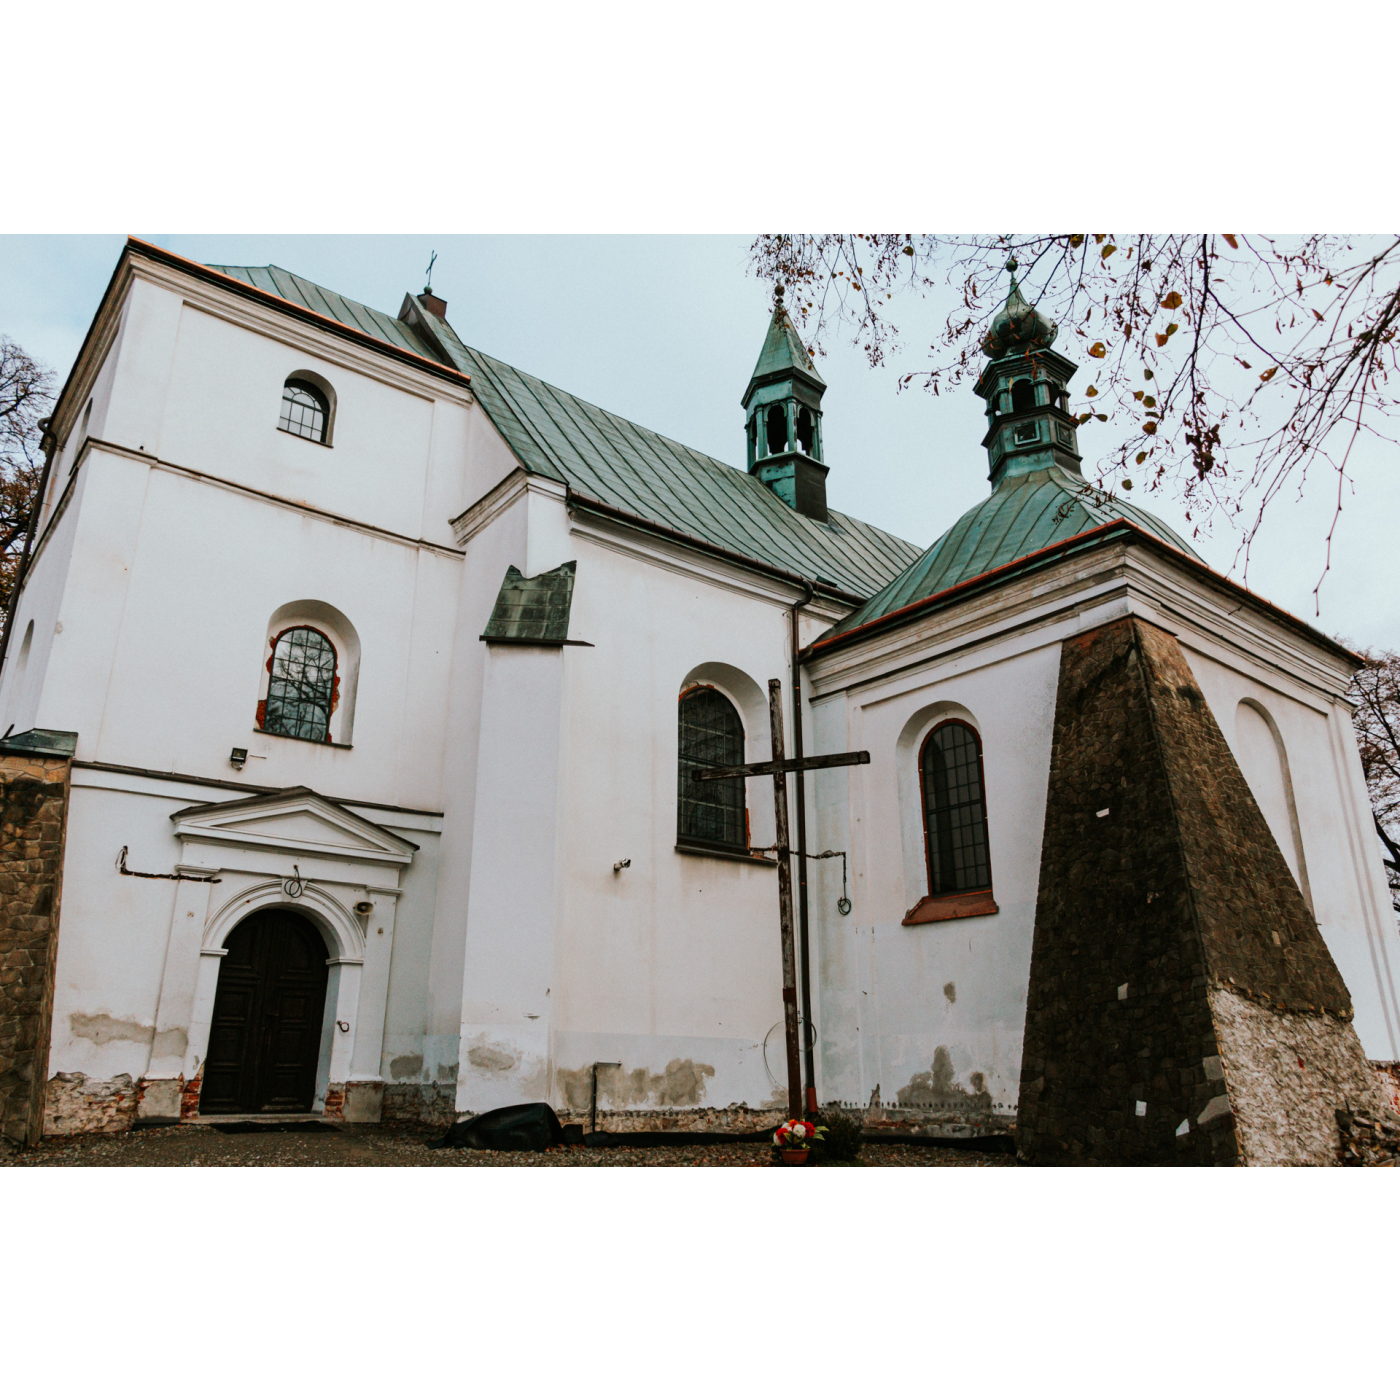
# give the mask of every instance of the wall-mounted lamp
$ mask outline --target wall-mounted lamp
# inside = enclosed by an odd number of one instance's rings
[[[248,757],[248,752],[246,748],[233,748],[230,754],[229,761],[232,767],[236,770],[241,770],[244,766]]]

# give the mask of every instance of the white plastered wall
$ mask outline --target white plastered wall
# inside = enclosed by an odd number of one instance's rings
[[[677,852],[678,699],[685,685],[701,681],[716,685],[734,701],[744,723],[747,759],[768,758],[767,681],[782,679],[788,753],[792,753],[787,606],[795,595],[706,566],[646,560],[604,531],[577,522],[570,553],[579,559],[570,634],[595,645],[566,653],[569,704],[564,839],[567,874],[557,942],[553,1048],[555,1101],[582,1107],[594,1062],[617,1062],[623,1069],[600,1077],[604,1107],[654,1109],[785,1103],[777,879],[773,865]],[[753,843],[772,843],[773,780],[753,779],[745,787]],[[828,624],[806,617],[807,639]]]
[[[819,751],[869,750],[871,765],[814,774],[818,843],[850,854],[852,912],[840,915],[840,861],[822,862],[813,901],[820,993],[821,1096],[824,1101],[898,1103],[901,1089],[909,1102],[948,1101],[985,1091],[997,1112],[1015,1111],[1058,675],[1059,645],[1050,641],[1029,647],[1023,642],[912,668],[895,679],[825,696],[814,705],[814,739]],[[917,765],[921,742],[937,723],[958,717],[978,731],[982,747],[995,914],[905,926],[902,918],[928,891]]]

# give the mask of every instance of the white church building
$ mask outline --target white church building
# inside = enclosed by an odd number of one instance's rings
[[[134,240],[126,246],[53,414],[41,508],[0,678],[0,748],[70,761],[46,1078],[46,1132],[265,1111],[435,1121],[533,1099],[584,1114],[596,1079],[600,1109],[683,1121],[787,1105],[772,779],[694,782],[694,769],[769,758],[768,681],[781,680],[789,752],[869,751],[868,765],[811,772],[798,788],[805,1072],[816,1100],[973,1122],[1012,1121],[1057,1072],[1027,1025],[1040,1002],[1031,964],[1049,968],[1058,872],[1047,867],[1060,773],[1074,742],[1069,649],[1111,636],[1195,677],[1190,721],[1217,729],[1264,824],[1250,849],[1287,908],[1255,954],[1330,959],[1345,989],[1290,998],[1205,957],[1218,1050],[1177,1085],[1183,1051],[1123,1086],[1127,1131],[1161,1131],[1164,1153],[1233,1112],[1242,1160],[1266,1158],[1231,1013],[1321,1016],[1373,1061],[1400,1061],[1399,951],[1345,694],[1356,661],[1333,641],[1213,571],[1159,520],[1086,486],[1055,331],[1015,291],[987,335],[988,496],[926,551],[827,507],[822,447],[822,384],[779,299],[743,402],[747,469],[719,462],[465,346],[428,290],[386,316],[278,268],[206,267]],[[1135,845],[1115,796],[1089,801],[1077,839]],[[1168,785],[1179,783],[1171,727],[1146,683]],[[1176,841],[1197,870],[1187,798],[1173,785]],[[1104,1017],[1136,1006],[1137,972],[1103,992]],[[1239,810],[1233,788],[1211,811]]]

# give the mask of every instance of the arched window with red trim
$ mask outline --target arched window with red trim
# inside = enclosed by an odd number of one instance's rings
[[[979,891],[989,891],[992,884],[980,738],[971,725],[953,719],[936,726],[926,739],[919,757],[930,898]]]
[[[306,626],[292,626],[274,639],[268,665],[270,677],[266,700],[260,704],[259,727],[269,733],[318,742],[330,742],[330,721],[338,696],[337,658],[334,645],[322,631]]]

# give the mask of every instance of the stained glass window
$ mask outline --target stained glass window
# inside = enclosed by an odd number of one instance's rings
[[[744,764],[744,735],[741,720],[732,703],[716,689],[701,685],[682,694],[679,708],[678,839],[742,850],[747,850],[745,794],[743,778],[697,783],[691,776],[694,769]]]
[[[271,733],[321,742],[327,741],[336,688],[336,652],[330,640],[323,633],[308,627],[292,627],[276,638],[271,659],[269,688],[261,727]]]
[[[926,741],[920,758],[931,896],[991,888],[987,830],[979,739],[972,728],[955,720],[937,727]]]
[[[329,406],[325,395],[308,381],[292,378],[284,386],[280,427],[293,434],[313,441],[325,443]]]

